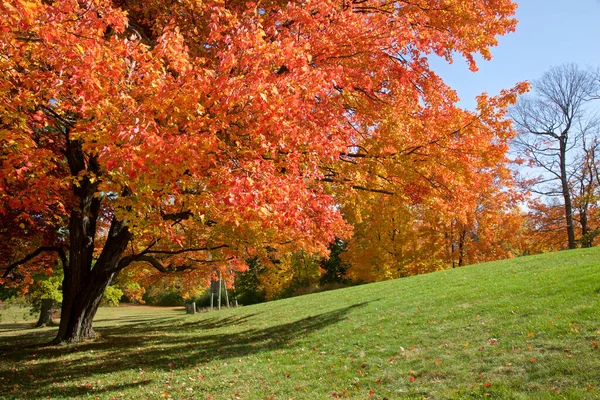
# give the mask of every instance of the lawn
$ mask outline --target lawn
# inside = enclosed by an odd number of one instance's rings
[[[108,398],[236,399],[322,399],[341,398],[364,399],[482,399],[591,399],[600,397],[600,248],[519,258],[283,300],[254,306],[188,315],[181,309],[138,307],[101,308],[94,323],[101,336],[97,341],[74,345],[40,346],[52,338],[57,328],[32,329],[18,317],[24,312],[4,309],[0,325],[0,398]]]

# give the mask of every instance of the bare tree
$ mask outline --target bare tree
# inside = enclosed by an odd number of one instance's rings
[[[573,184],[581,164],[580,158],[584,156],[587,137],[595,134],[599,125],[599,119],[592,109],[593,102],[597,100],[600,86],[594,73],[580,68],[573,64],[566,64],[551,69],[543,75],[541,79],[533,81],[533,94],[521,97],[515,106],[511,111],[511,115],[519,134],[514,143],[519,151],[523,153],[530,161],[530,166],[543,170],[542,174],[531,188],[532,192],[545,196],[561,198],[564,208],[564,213],[569,250],[576,247],[573,207]]]
[[[581,236],[579,240],[581,247],[592,247],[594,239],[600,234],[600,226],[596,221],[596,226],[592,225],[592,216],[598,212],[598,202],[600,198],[600,139],[595,135],[590,142],[584,137],[582,143],[582,156],[576,169],[573,174],[573,178],[571,188],[575,196],[574,206],[576,210],[575,220],[578,222],[581,228]]]

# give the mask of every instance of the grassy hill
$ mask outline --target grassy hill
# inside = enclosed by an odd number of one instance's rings
[[[600,399],[600,247],[514,259],[300,297],[248,307],[191,315],[179,310],[142,307],[101,308],[95,322],[102,337],[95,342],[58,347],[21,346],[25,343],[40,343],[51,339],[56,328],[19,330],[22,326],[0,322],[0,398],[80,398],[313,399],[349,398],[356,399],[446,398],[559,399]]]

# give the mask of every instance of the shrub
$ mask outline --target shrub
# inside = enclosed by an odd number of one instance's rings
[[[117,307],[121,298],[123,295],[123,291],[113,286],[108,286],[105,291],[100,305],[104,306]]]

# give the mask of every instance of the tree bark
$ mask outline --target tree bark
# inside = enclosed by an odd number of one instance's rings
[[[88,329],[83,329],[85,319],[82,312],[90,307],[83,298],[88,290],[92,273],[93,256],[96,232],[96,225],[100,208],[100,200],[95,194],[97,190],[97,184],[84,175],[77,185],[73,185],[73,193],[78,202],[77,207],[71,212],[69,224],[70,241],[68,262],[63,268],[64,272],[63,285],[63,300],[61,310],[61,319],[57,336],[53,343],[80,341],[93,337],[90,320]],[[82,148],[81,140],[67,140],[66,156],[71,174],[76,178],[81,171],[91,170],[95,175],[99,173],[96,161],[92,156],[87,161]],[[66,132],[68,138],[68,128]]]
[[[82,243],[78,238],[81,229],[77,229],[78,225],[72,221],[71,242],[71,251],[68,266],[64,271],[63,292],[63,299],[59,329],[57,336],[52,343],[56,344],[63,342],[78,342],[92,339],[96,336],[92,326],[93,319],[101,302],[104,291],[122,267],[119,263],[127,245],[131,239],[131,235],[125,223],[114,218],[112,222],[105,245],[98,259],[93,267],[90,259],[89,263],[80,261],[86,258],[80,254],[88,251],[83,240],[83,246],[79,247],[72,245]]]
[[[35,327],[39,327],[52,326],[56,325],[53,319],[53,313],[55,309],[55,303],[53,299],[41,299],[41,306],[40,315]]]
[[[106,288],[110,283],[115,274],[92,274],[89,280],[80,287],[76,294],[67,297],[63,293],[63,305],[67,303],[67,307],[63,306],[63,312],[61,314],[61,321],[58,334],[54,341],[55,344],[63,342],[77,342],[94,339],[96,335],[93,329],[92,324],[95,315],[102,299],[103,294]],[[64,310],[68,310],[66,314]]]
[[[566,149],[567,145],[566,140],[566,133],[561,136],[560,145],[560,175],[562,194],[564,201],[567,234],[568,240],[568,249],[575,249],[576,245],[573,215],[572,202],[567,170]]]
[[[586,137],[595,132],[597,121],[595,114],[587,109],[587,104],[595,99],[600,86],[596,74],[585,70],[580,70],[575,64],[566,64],[546,72],[541,79],[535,81],[533,87],[536,96],[532,98],[522,97],[510,113],[514,121],[521,132],[516,142],[537,167],[547,171],[538,187],[542,193],[550,196],[561,195],[564,202],[564,207],[567,236],[569,249],[576,248],[573,208],[573,180],[581,164],[574,167],[567,162],[570,157],[567,153],[572,150],[582,150],[586,153]],[[548,183],[556,181],[557,186],[546,187]],[[577,148],[581,142],[584,148]]]
[[[466,229],[462,228],[460,231],[459,238],[459,246],[458,244],[459,255],[458,266],[461,267],[464,265],[465,246],[466,234]]]
[[[192,301],[185,304],[186,312],[188,314],[195,314],[196,312],[196,305],[194,301]]]

